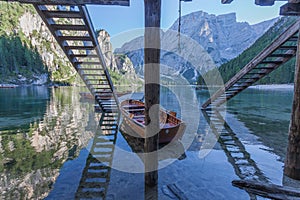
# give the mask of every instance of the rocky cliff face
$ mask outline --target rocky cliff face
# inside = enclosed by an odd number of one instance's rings
[[[250,25],[246,22],[237,22],[235,13],[216,16],[200,11],[182,17],[182,22],[181,31],[182,35],[180,38],[182,44],[178,45],[179,37],[177,36],[178,24],[178,20],[165,32],[161,34],[162,40],[162,55],[161,61],[164,66],[162,70],[163,75],[168,71],[173,70],[173,74],[176,72],[181,74],[191,82],[193,82],[197,76],[197,73],[202,73],[214,66],[218,66],[236,57],[252,44],[267,30],[275,23],[276,19],[271,20],[255,25]],[[143,63],[143,37],[139,37],[125,44],[120,49],[116,49],[116,53],[125,53],[132,61],[137,72],[142,75],[143,71],[142,67]],[[191,43],[195,42],[200,46],[194,47]]]
[[[113,71],[117,71],[118,69],[117,65],[115,61],[114,55],[112,49],[112,45],[110,41],[110,36],[108,32],[104,30],[100,30],[98,33],[98,39],[99,45],[104,55],[105,61],[108,68]]]
[[[71,65],[63,52],[53,36],[37,13],[33,10],[25,10],[23,14],[19,17],[17,25],[14,31],[21,39],[23,43],[32,48],[37,50],[44,64],[47,68],[49,74],[49,78],[51,81],[62,82],[67,82],[71,83],[75,81],[76,72]],[[17,8],[22,8],[22,6],[17,4],[12,4]]]
[[[104,30],[100,30],[99,32],[98,30],[98,39],[99,45],[104,55],[104,57],[106,64],[111,71],[116,73],[120,75],[121,76],[118,82],[114,83],[117,85],[121,85],[127,82],[130,83],[134,84],[138,84],[139,80],[134,68],[133,64],[126,54],[114,54],[113,52],[113,48],[110,40],[110,36],[108,32]]]

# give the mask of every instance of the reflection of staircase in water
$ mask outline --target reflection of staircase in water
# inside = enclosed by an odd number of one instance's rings
[[[82,175],[75,197],[77,199],[105,199],[106,194],[108,187],[110,179],[111,165],[112,165],[114,150],[114,144],[115,146],[118,131],[119,115],[118,113],[102,113],[102,114],[94,139],[91,148],[90,153],[86,161],[86,165],[83,171]]]
[[[241,179],[250,179],[262,182],[269,182],[269,181],[260,170],[256,164],[254,160],[252,160],[250,154],[246,150],[243,144],[236,135],[217,110],[202,110],[203,114],[215,135],[219,136],[218,141],[221,147],[224,151],[229,161],[232,165],[234,169],[237,176]]]

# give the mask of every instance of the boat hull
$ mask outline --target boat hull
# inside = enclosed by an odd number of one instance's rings
[[[174,140],[177,140],[181,139],[184,133],[186,126],[184,122],[181,122],[171,127],[166,124],[163,124],[158,133],[159,135],[159,143],[161,144],[165,143],[168,143]],[[145,126],[132,119],[125,110],[121,107],[121,111],[123,116],[123,121],[124,127],[121,126],[121,129],[126,133],[136,137],[145,138]]]

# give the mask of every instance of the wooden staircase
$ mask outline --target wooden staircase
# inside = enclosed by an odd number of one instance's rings
[[[221,147],[225,153],[229,161],[232,165],[236,174],[239,178],[244,180],[247,179],[255,180],[261,182],[268,183],[269,181],[260,170],[257,166],[254,160],[251,159],[250,154],[246,150],[242,143],[230,127],[226,122],[221,115],[218,110],[215,109],[211,110],[201,110],[208,124],[216,136]]]
[[[113,112],[117,110],[119,102],[115,92],[113,84],[111,79],[102,53],[87,9],[85,5],[78,6],[58,5],[60,6],[52,5],[47,5],[33,4],[35,8],[66,55],[94,97],[103,112]]]
[[[224,103],[238,94],[259,80],[278,68],[280,66],[288,61],[296,55],[297,49],[298,33],[300,25],[300,20],[298,20],[276,39],[267,47],[254,58],[232,78],[220,89],[209,98],[202,106],[203,109],[206,109],[210,107],[217,107]]]
[[[117,137],[118,130],[118,126],[120,117],[119,113],[109,112],[111,113],[102,113],[102,114],[95,137],[94,137],[92,146],[88,157],[86,163],[86,165],[83,171],[82,176],[74,199],[105,199],[110,179],[111,168],[113,159],[114,149]]]

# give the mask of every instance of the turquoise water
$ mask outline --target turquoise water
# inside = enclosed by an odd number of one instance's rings
[[[177,92],[164,88],[162,92],[161,102],[164,108],[176,111],[186,122],[188,126],[183,142],[187,141],[185,158],[179,159],[171,156],[167,159],[161,159],[160,164],[171,162],[158,171],[159,180],[156,193],[159,199],[174,199],[174,195],[167,186],[175,185],[187,199],[250,199],[249,194],[232,186],[231,181],[245,176],[248,180],[253,178],[277,184],[283,184],[283,165],[287,144],[288,130],[293,90],[266,90],[248,89],[230,101],[227,106],[227,113],[222,116],[226,120],[226,125],[222,130],[232,131],[231,135],[235,135],[235,142],[243,151],[244,155],[249,155],[249,160],[253,168],[242,168],[232,161],[230,156],[240,156],[226,153],[226,142],[220,138],[218,142],[213,143],[213,133],[209,134],[210,129],[207,122],[199,108],[208,96],[207,91],[202,90],[190,92],[185,88],[177,88]],[[81,186],[81,181],[84,176],[92,141],[99,118],[93,111],[93,102],[81,99],[79,93],[85,89],[72,87],[58,88],[36,87],[24,87],[26,88],[0,89],[1,102],[0,107],[0,148],[1,156],[0,179],[1,199],[74,199]],[[138,155],[136,162],[129,162],[123,161],[124,155],[115,148],[113,155],[113,167],[110,171],[104,194],[107,199],[144,199],[145,190],[144,185],[144,174],[138,173],[132,173],[135,167],[142,163]],[[133,148],[119,132],[116,138],[116,147],[132,153]],[[209,149],[202,148],[210,145],[214,148]]]

